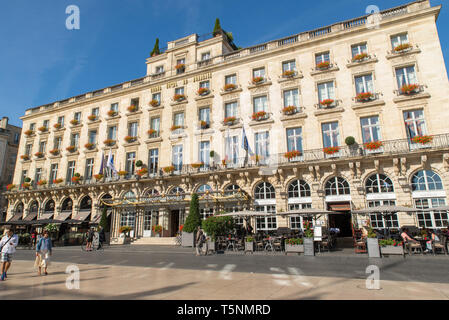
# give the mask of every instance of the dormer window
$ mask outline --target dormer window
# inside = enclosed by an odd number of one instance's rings
[[[211,59],[210,52],[205,52],[207,53],[202,53],[201,57],[201,61],[205,61],[210,59],[210,57]]]
[[[175,67],[177,74],[181,74],[185,72],[185,58],[181,58],[183,59],[178,59]]]
[[[155,74],[160,74],[164,73],[164,66],[162,65],[158,66],[157,66],[155,70]]]

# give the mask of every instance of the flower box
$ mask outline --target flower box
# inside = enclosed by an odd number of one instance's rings
[[[152,99],[154,100],[151,100],[149,104],[153,107],[156,107],[160,105],[160,102],[158,100]]]
[[[74,152],[76,149],[76,147],[74,146],[70,146],[65,149],[69,152]]]
[[[382,255],[400,255],[404,256],[404,250],[402,246],[403,245],[398,246],[390,245],[385,245],[387,246],[382,246],[380,247],[380,251]]]
[[[175,131],[182,128],[182,126],[177,125],[173,125],[170,129],[172,130],[170,131]]]
[[[54,149],[49,151],[51,155],[52,154],[54,156],[55,156],[59,155],[60,151],[58,149]]]
[[[376,150],[383,146],[383,143],[380,141],[375,141],[373,142],[369,142],[364,144],[364,148],[371,151]]]
[[[185,70],[185,64],[181,63],[179,65],[178,63],[175,67],[176,70]]]
[[[118,114],[117,111],[111,110],[107,112],[107,113],[109,117],[113,117],[117,115]]]
[[[94,145],[93,143],[86,143],[85,146],[86,149],[91,150],[93,149]]]
[[[31,184],[26,182],[25,181],[22,185],[22,188],[27,190],[31,188]]]
[[[138,109],[138,107],[134,105],[132,105],[128,107],[127,110],[131,113],[136,112]]]
[[[323,149],[323,152],[329,155],[332,155],[340,151],[340,147],[327,147]]]
[[[366,53],[361,53],[356,55],[355,55],[352,60],[354,62],[360,62],[367,59],[368,58],[368,54]]]
[[[204,96],[209,94],[210,92],[211,91],[207,88],[200,88],[198,89],[198,93],[200,96]]]
[[[209,127],[209,123],[205,121],[201,120],[199,123],[201,129],[208,129]]]
[[[117,174],[122,177],[127,175],[129,173],[127,171],[121,170],[122,171],[118,171]]]
[[[74,126],[75,126],[79,124],[81,122],[77,121],[79,120],[73,119],[69,122]]]
[[[253,113],[252,118],[252,119],[256,121],[265,120],[267,117],[267,113],[264,111],[258,111],[260,112]]]
[[[227,125],[233,125],[236,120],[236,117],[232,116],[228,117],[227,116],[224,120],[224,124]]]
[[[137,137],[131,136],[127,136],[123,139],[128,143],[131,143],[137,140]]]
[[[57,129],[57,130],[62,128],[62,125],[59,123],[57,123],[52,126],[56,129]]]
[[[359,102],[364,102],[372,100],[373,96],[374,97],[373,93],[369,92],[362,92],[357,95],[355,99]]]
[[[259,84],[264,82],[265,80],[265,78],[263,77],[255,77],[252,79],[252,83],[255,84]]]
[[[287,70],[283,72],[282,76],[287,78],[292,77],[296,75],[296,72],[292,70]]]
[[[89,115],[88,118],[88,120],[93,121],[97,120],[97,116],[95,115]]]
[[[184,94],[175,94],[173,98],[174,101],[179,102],[185,100],[186,98]]]
[[[104,175],[102,174],[98,174],[94,175],[94,178],[98,181],[102,179],[103,179]]]
[[[414,94],[419,92],[419,85],[417,84],[410,84],[408,85],[406,84],[401,87],[400,91],[402,94],[409,95]]]
[[[291,115],[296,113],[297,111],[297,107],[295,106],[287,106],[283,108],[282,111],[284,115]]]
[[[10,191],[16,188],[16,185],[12,184],[8,184],[6,187],[6,190],[9,191]]]
[[[327,107],[328,107],[334,104],[335,100],[331,99],[327,99],[320,101],[320,105]]]
[[[395,53],[401,53],[413,47],[412,46],[410,43],[403,43],[405,44],[401,44],[395,47],[394,50]]]
[[[167,166],[169,167],[164,167],[163,170],[165,173],[172,173],[175,169],[175,167],[173,166]]]
[[[319,70],[324,70],[329,68],[330,66],[330,62],[328,61],[323,61],[325,62],[321,62],[316,65],[316,68]]]
[[[43,186],[47,184],[47,181],[45,180],[41,180],[37,182],[38,187],[39,186]]]
[[[104,141],[104,144],[107,146],[111,146],[115,145],[116,141],[111,139],[108,139]]]
[[[284,155],[284,157],[288,159],[289,160],[290,160],[301,155],[301,152],[296,150],[291,151],[287,152]]]
[[[78,184],[81,180],[81,177],[77,176],[73,176],[75,177],[72,177],[71,181],[74,183]]]
[[[39,126],[38,130],[43,133],[48,131],[48,128],[44,126],[40,127]]]
[[[26,160],[30,160],[30,159],[29,155],[22,155],[20,158],[23,160],[28,161]]]
[[[57,178],[59,179],[54,179],[53,182],[53,184],[59,184],[63,182],[63,179]]]
[[[138,170],[136,173],[137,176],[142,177],[149,172],[148,171],[146,168],[141,168],[143,169]]]
[[[151,129],[147,131],[147,132],[150,137],[156,137],[158,136],[158,132],[154,129]]]
[[[299,245],[294,245],[285,243],[285,253],[304,253],[304,246],[303,244]]]
[[[24,132],[25,135],[29,137],[30,136],[34,134],[34,131],[30,130],[28,130]]]
[[[433,137],[431,136],[426,135],[424,136],[416,136],[412,138],[412,140],[414,143],[418,143],[423,145],[426,144],[431,143],[433,141]]]
[[[236,89],[238,87],[234,84],[227,84],[224,86],[224,90],[227,91],[231,91]]]
[[[192,168],[198,169],[199,168],[200,168],[205,164],[202,162],[198,163],[193,163],[191,164]]]
[[[41,152],[36,152],[35,155],[37,158],[43,158],[44,156],[45,155]]]

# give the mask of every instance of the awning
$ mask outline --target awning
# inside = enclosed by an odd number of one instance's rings
[[[72,213],[71,211],[66,211],[68,212],[61,212],[57,217],[58,220],[63,221],[67,220]]]
[[[8,222],[18,221],[22,219],[23,213],[16,213],[12,218],[7,221]]]
[[[331,211],[330,211],[322,209],[309,208],[305,208],[305,209],[292,210],[290,211],[284,212],[280,212],[276,215],[282,216],[301,215],[314,215],[331,214],[335,212]]]
[[[339,204],[329,204],[329,207],[331,211],[350,211],[351,209],[350,204],[348,203],[343,203]]]
[[[42,216],[37,219],[39,220],[48,220],[52,218],[54,214],[53,212],[49,213],[44,213],[41,215]]]
[[[352,213],[357,214],[361,214],[380,213],[386,213],[407,212],[412,212],[423,211],[420,209],[407,207],[399,206],[378,206],[376,207],[372,207],[359,210],[353,210]]]
[[[93,223],[99,223],[101,219],[102,213],[98,214],[94,217],[94,218],[92,222]],[[107,217],[109,217],[112,211],[113,210],[107,210]]]
[[[77,216],[72,219],[74,220],[78,220],[85,221],[91,213],[91,211],[86,211],[84,212],[79,212]]]
[[[30,221],[34,220],[37,216],[37,212],[34,212],[29,214],[22,220],[26,221]]]
[[[41,225],[54,224],[58,224],[62,223],[62,221],[51,219],[41,219],[37,220],[28,222],[28,224],[33,225]]]
[[[276,214],[274,213],[270,213],[255,211],[243,210],[245,211],[239,211],[231,213],[227,213],[216,215],[216,217],[232,216],[233,217],[259,217],[272,216],[276,216]]]

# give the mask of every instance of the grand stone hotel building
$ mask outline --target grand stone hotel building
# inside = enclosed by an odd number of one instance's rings
[[[8,219],[50,218],[98,220],[102,205],[111,205],[112,236],[117,238],[120,225],[131,225],[134,238],[151,237],[151,225],[162,225],[164,237],[174,236],[188,213],[190,195],[194,192],[200,193],[201,213],[206,217],[216,212],[248,209],[269,212],[279,212],[308,207],[332,210],[336,212],[328,217],[330,225],[341,228],[343,235],[351,235],[351,224],[369,217],[352,217],[351,210],[386,204],[427,208],[446,204],[449,190],[449,95],[447,74],[435,21],[442,6],[433,7],[425,0],[382,11],[377,16],[366,16],[247,48],[237,49],[224,31],[203,39],[195,34],[170,42],[163,53],[148,58],[145,77],[27,110],[23,118],[23,130],[14,179],[17,188],[6,194],[9,200]],[[438,228],[448,226],[447,212],[434,211],[427,213],[397,213],[387,220],[375,214],[370,217],[374,227],[381,228],[414,225]],[[270,230],[285,226],[301,228],[302,217],[263,217],[254,222],[258,229]],[[107,156],[113,153],[115,169],[128,172],[120,177],[106,177],[97,181],[94,177],[100,170],[102,155]],[[252,152],[247,157],[242,145],[243,128]],[[136,164],[139,159],[148,172],[138,178]],[[27,191],[22,186],[27,176],[32,180]],[[348,146],[345,142],[347,137],[355,137],[355,144]],[[71,181],[76,172],[82,177],[79,182]],[[58,177],[62,182],[52,183]]]

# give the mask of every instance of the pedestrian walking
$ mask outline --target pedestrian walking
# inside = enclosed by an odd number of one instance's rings
[[[86,251],[92,251],[92,244],[94,235],[94,231],[93,228],[90,228],[87,234],[87,238]]]
[[[50,263],[50,257],[52,254],[52,242],[49,236],[49,231],[45,230],[42,237],[37,244],[36,249],[36,254],[35,267],[38,268],[38,275],[41,275],[41,268],[44,268],[44,274],[48,276],[47,269]]]
[[[99,244],[98,249],[101,249],[106,238],[104,228],[102,227],[100,228],[99,237]]]
[[[7,277],[7,273],[10,268],[13,256],[16,251],[16,248],[18,244],[18,235],[14,234],[13,230],[8,228],[5,235],[0,242],[0,249],[1,255],[0,259],[1,265],[1,281],[4,281]]]
[[[206,237],[203,230],[202,230],[200,226],[199,225],[197,229],[196,240],[196,255],[199,256],[201,255],[201,250],[206,240]]]

